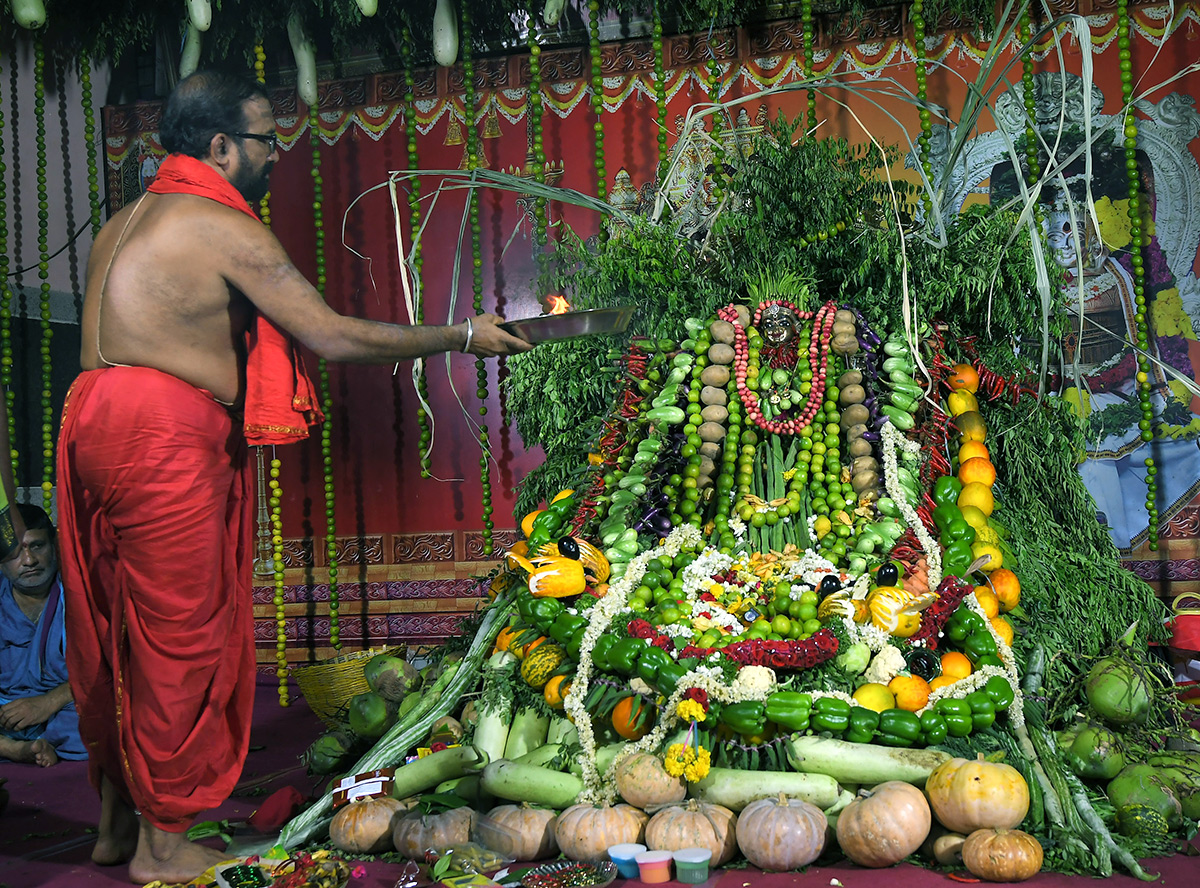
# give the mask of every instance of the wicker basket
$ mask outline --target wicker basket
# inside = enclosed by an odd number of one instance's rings
[[[314,712],[328,727],[333,728],[343,722],[347,705],[352,697],[370,690],[364,675],[364,668],[367,662],[376,655],[385,654],[405,658],[407,648],[403,646],[364,650],[341,655],[308,665],[292,667],[292,672],[301,692]]]

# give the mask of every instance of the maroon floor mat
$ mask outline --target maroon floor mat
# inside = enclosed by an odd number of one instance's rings
[[[11,799],[0,819],[0,888],[105,888],[128,885],[125,867],[98,867],[89,860],[100,802],[87,782],[85,763],[63,762],[47,770],[28,765],[0,764],[0,777],[7,777]],[[275,687],[264,683],[258,687],[250,753],[236,795],[218,809],[201,815],[201,819],[244,821],[270,792],[290,784],[306,795],[317,789],[317,782],[307,777],[297,759],[323,728],[303,699],[287,709],[278,706]],[[812,867],[801,873],[765,874],[753,869],[728,869],[714,873],[704,888],[781,888],[791,885],[873,888],[882,882],[891,888],[960,884],[943,874],[904,864],[884,871],[865,870],[844,861],[830,866]],[[1184,888],[1200,885],[1200,857],[1179,856],[1146,862],[1147,871],[1160,874],[1159,883]],[[400,876],[401,866],[373,861],[363,865],[365,873],[351,880],[351,888],[393,888]],[[1083,888],[1091,879],[1041,873],[1027,884],[1047,888]],[[1143,883],[1119,874],[1104,883],[1113,888],[1130,888]],[[644,884],[633,879],[630,887]]]

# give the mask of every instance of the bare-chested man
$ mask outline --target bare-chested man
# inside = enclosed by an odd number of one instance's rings
[[[251,497],[244,468],[243,405],[249,429],[256,393],[253,346],[247,383],[246,335],[260,313],[325,359],[337,361],[386,363],[458,349],[483,357],[522,352],[531,346],[501,329],[496,315],[484,314],[455,326],[397,326],[343,316],[330,309],[246,205],[266,193],[269,173],[278,156],[271,103],[252,81],[202,71],[182,81],[167,103],[159,137],[170,153],[149,193],[114,216],[98,234],[89,262],[82,328],[82,367],[64,409],[58,471],[63,573],[68,596],[69,671],[103,811],[93,859],[101,864],[128,861],[131,881],[185,882],[221,859],[218,852],[186,841],[185,832],[195,815],[225,800],[240,774],[248,743],[254,662],[250,603]],[[284,404],[267,405],[288,412],[304,393],[289,391]]]

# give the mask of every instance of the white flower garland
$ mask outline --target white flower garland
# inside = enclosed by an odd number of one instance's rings
[[[881,428],[882,453],[884,464],[884,482],[888,495],[892,498],[906,523],[913,531],[919,541],[926,557],[929,590],[936,590],[942,579],[941,549],[939,545],[928,532],[913,506],[908,503],[898,479],[897,448],[909,453],[920,453],[920,442],[908,440],[890,421],[886,421]]]

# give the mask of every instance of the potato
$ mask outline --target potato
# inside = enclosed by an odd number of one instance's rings
[[[852,476],[851,483],[853,490],[860,493],[873,488],[878,484],[879,478],[878,474],[873,471],[865,471]]]
[[[859,349],[859,345],[856,337],[853,333],[843,333],[839,334],[835,334],[830,344],[831,349],[836,353],[843,356],[850,356],[856,353]],[[715,344],[712,349],[719,348]],[[732,355],[732,348],[728,349]],[[710,360],[712,350],[710,348]],[[720,346],[726,348],[730,348],[727,346]]]
[[[856,336],[857,332],[857,328],[854,323],[836,322],[832,326],[831,331],[834,336],[843,335],[852,335]]]
[[[723,452],[723,448],[721,444],[713,442],[705,442],[699,447],[698,451],[701,455],[715,461]]]
[[[853,425],[845,430],[845,437],[848,442],[853,442],[861,438],[869,430],[865,422]]]
[[[734,325],[726,321],[718,319],[710,325],[710,333],[713,341],[719,343],[723,343],[731,345],[734,343],[736,331]]]
[[[702,490],[713,485],[713,479],[711,475],[701,474],[696,477],[696,490]]]
[[[730,376],[730,371],[728,367],[720,365],[711,364],[702,370],[700,377],[701,383],[708,386],[723,387],[728,383]]]
[[[867,490],[857,492],[857,500],[860,505],[866,505],[876,502],[882,495],[882,490],[878,487],[874,487]]]
[[[849,429],[854,426],[860,424],[865,424],[869,419],[869,412],[865,406],[861,404],[854,404],[842,411],[839,424],[842,429]]]
[[[864,376],[860,370],[846,370],[838,379],[837,384],[840,389],[850,385],[861,385]]]
[[[864,456],[869,456],[874,452],[871,443],[859,436],[850,442],[848,448],[849,455],[853,458]]]
[[[745,328],[750,325],[752,314],[748,306],[743,304],[739,304],[734,306],[737,316],[739,325]]]
[[[847,309],[839,309],[835,314],[834,318],[835,322],[857,323],[857,318],[854,312]]]
[[[838,399],[840,404],[847,405],[860,404],[865,400],[866,396],[865,389],[860,385],[855,384],[846,386],[840,390]]]
[[[727,419],[729,414],[725,406],[719,405],[711,405],[705,407],[701,412],[701,416],[705,423],[711,422],[716,423],[724,423]]]
[[[700,395],[700,401],[705,405],[717,405],[724,406],[727,402],[727,395],[724,389],[714,386],[706,386],[702,388]]]
[[[713,460],[706,457],[702,457],[699,466],[701,475],[705,475],[712,476],[715,472],[715,464]]]
[[[868,455],[864,455],[854,459],[851,465],[851,470],[852,474],[858,474],[865,471],[873,471],[877,473],[879,469],[878,461],[872,456]]]
[[[732,364],[735,358],[735,351],[732,346],[722,343],[714,343],[709,349],[707,354],[711,364],[724,365]]]
[[[725,437],[726,429],[721,423],[713,421],[705,421],[697,429],[697,433],[704,442],[720,442]]]

